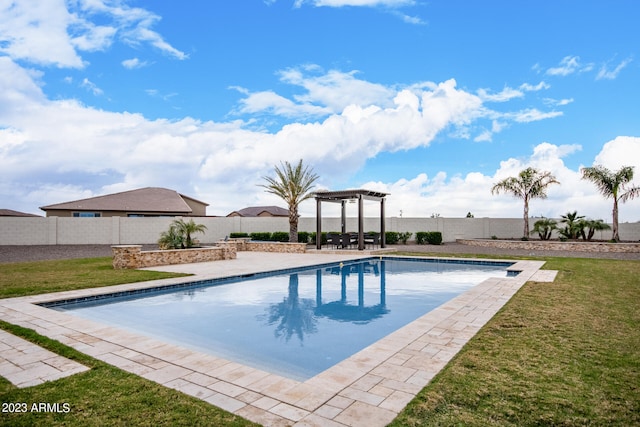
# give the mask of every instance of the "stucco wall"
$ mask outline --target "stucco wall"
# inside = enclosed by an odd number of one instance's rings
[[[121,217],[99,218],[27,217],[0,217],[0,245],[100,244],[116,245],[139,244],[155,244],[162,232],[167,230],[174,218],[133,218]],[[386,230],[399,232],[442,231],[444,243],[464,238],[521,238],[523,223],[521,219],[513,218],[406,218],[392,217],[386,219]],[[206,233],[194,236],[204,244],[211,244],[223,239],[233,232],[289,231],[288,218],[276,217],[260,217],[256,218],[236,217],[199,217],[193,219],[198,223],[204,224],[207,228]],[[622,223],[620,227],[620,235],[623,240],[640,241],[640,223]],[[322,231],[341,231],[340,218],[323,218]],[[299,231],[315,232],[317,219],[304,217],[299,220]],[[379,230],[380,224],[379,218],[365,218],[364,225],[365,232]],[[347,231],[357,231],[357,218],[347,218]],[[594,239],[609,239],[612,235],[610,230],[595,234]],[[535,220],[531,219],[531,229]],[[530,236],[534,239],[538,236]]]

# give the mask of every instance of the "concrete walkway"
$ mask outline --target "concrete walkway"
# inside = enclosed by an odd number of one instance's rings
[[[387,425],[406,405],[451,359],[478,330],[529,280],[553,280],[554,274],[540,271],[543,261],[519,261],[511,269],[522,271],[518,276],[489,279],[314,377],[302,382],[279,376],[232,361],[223,359],[36,305],[43,302],[166,285],[186,281],[181,278],[0,300],[0,318],[8,322],[33,329],[39,333],[122,369],[196,397],[260,424],[272,426],[359,426],[374,427]],[[153,268],[157,270],[188,272],[196,275],[187,281],[290,268],[359,258],[358,254],[273,254],[241,252],[236,260]],[[21,343],[12,340],[0,353],[5,361],[4,352],[13,352]],[[10,371],[0,369],[0,375],[9,377]],[[44,354],[37,362],[51,359]]]

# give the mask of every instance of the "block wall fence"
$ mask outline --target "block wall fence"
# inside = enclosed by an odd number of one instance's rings
[[[96,218],[40,217],[0,217],[0,245],[57,245],[90,244],[118,245],[155,244],[162,232],[167,230],[170,224],[175,218],[138,218],[118,217]],[[522,219],[512,218],[406,218],[392,217],[386,219],[386,231],[414,232],[420,231],[441,231],[444,242],[452,242],[458,239],[489,238],[494,237],[519,239],[522,235]],[[195,236],[204,244],[212,244],[235,232],[289,231],[288,219],[281,217],[185,217],[206,226],[206,232]],[[640,241],[640,223],[620,223],[620,235],[623,240]],[[299,223],[299,231],[315,232],[316,227],[316,217],[301,217]],[[323,218],[322,228],[324,232],[341,230],[340,218]],[[380,218],[364,218],[364,231],[379,231]],[[357,218],[347,218],[347,231],[357,231]],[[594,239],[609,239],[612,235],[610,230],[595,233]],[[530,222],[531,230],[536,219],[532,218]]]

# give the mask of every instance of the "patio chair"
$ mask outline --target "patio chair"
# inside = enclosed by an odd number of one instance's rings
[[[379,246],[380,238],[379,234],[375,233],[367,233],[365,236],[364,241],[365,245],[370,244],[372,248],[376,248]]]
[[[327,242],[336,249],[342,246],[341,237],[340,235],[331,233],[327,235]]]
[[[346,233],[342,234],[342,246],[343,248],[347,247],[349,248],[353,245],[354,241],[353,234],[351,233]]]

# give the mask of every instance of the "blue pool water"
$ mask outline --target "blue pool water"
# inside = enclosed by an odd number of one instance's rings
[[[46,304],[52,308],[209,353],[298,380],[310,378],[430,311],[445,302],[490,277],[506,277],[509,263],[479,262],[470,261],[459,263],[401,258],[384,258],[318,266],[275,273],[191,283],[139,293],[128,293]]]

